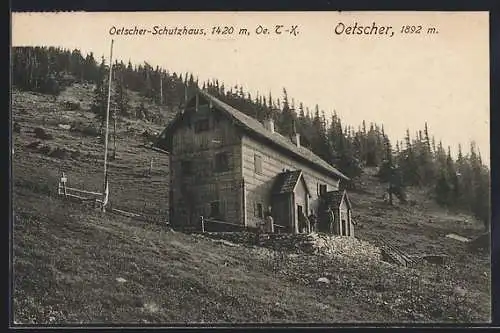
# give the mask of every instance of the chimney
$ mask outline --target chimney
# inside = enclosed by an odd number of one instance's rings
[[[292,120],[292,127],[293,133],[291,139],[294,144],[298,147],[300,147],[300,134],[297,132],[296,127],[295,120]]]
[[[271,118],[269,118],[264,120],[264,127],[269,131],[272,133],[274,133],[274,120]]]

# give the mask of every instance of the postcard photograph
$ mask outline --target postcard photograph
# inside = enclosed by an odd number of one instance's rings
[[[486,324],[491,322],[489,12],[52,12],[12,13],[11,88],[11,326],[41,325],[242,325],[371,324],[414,325],[423,323]]]

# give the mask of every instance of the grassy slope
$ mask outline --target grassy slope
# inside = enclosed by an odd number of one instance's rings
[[[287,308],[299,308],[303,305],[318,308],[314,292],[306,289],[294,290],[291,284],[273,280],[262,266],[262,262],[245,260],[256,255],[250,249],[238,248],[229,252],[221,245],[215,246],[212,242],[177,233],[167,232],[158,227],[150,227],[119,219],[103,217],[91,212],[83,212],[80,207],[70,207],[56,199],[41,198],[34,195],[21,198],[31,208],[18,210],[14,233],[20,236],[15,239],[15,267],[16,305],[14,310],[19,320],[87,322],[176,322],[231,321],[244,322],[274,319],[305,320],[300,311],[289,312]],[[39,216],[39,211],[46,211],[47,200],[52,205],[46,216]],[[125,283],[117,283],[118,276],[127,279]],[[321,320],[319,314],[309,319]],[[322,320],[332,319],[333,313]],[[45,313],[50,308],[53,313]]]
[[[92,190],[99,190],[101,185],[102,146],[95,137],[85,137],[57,128],[58,123],[69,123],[78,119],[92,123],[85,111],[63,111],[60,103],[44,96],[15,92],[13,118],[22,125],[22,134],[14,136],[15,154],[13,159],[14,185],[14,320],[25,323],[72,322],[314,322],[391,321],[485,321],[490,319],[489,264],[487,256],[467,253],[459,242],[441,237],[448,232],[480,232],[472,218],[444,212],[425,198],[425,193],[416,191],[413,195],[418,203],[415,207],[397,207],[389,209],[379,202],[382,188],[369,173],[363,177],[365,193],[351,193],[360,227],[357,231],[358,238],[375,241],[377,235],[389,237],[410,253],[435,252],[451,254],[455,259],[449,267],[425,265],[410,270],[380,262],[368,262],[362,258],[352,259],[326,258],[311,256],[284,256],[262,248],[228,247],[204,238],[168,231],[158,226],[141,224],[122,217],[105,215],[83,206],[62,201],[54,195],[61,169],[67,172],[69,181]],[[129,209],[154,213],[168,200],[168,163],[162,155],[139,148],[140,132],[147,128],[159,130],[156,126],[140,122],[121,123],[118,157],[111,166],[111,200]],[[58,159],[26,148],[27,144],[36,140],[31,133],[31,128],[42,125],[55,136],[45,144],[78,150],[82,153],[76,158]],[[142,177],[151,157],[155,157],[156,173],[152,178]],[[326,275],[331,284],[321,286],[315,280]],[[119,277],[127,282],[116,282]]]
[[[431,197],[432,193],[428,189],[408,188],[409,200],[415,203],[411,205],[400,205],[394,197],[394,207],[387,205],[382,198],[387,186],[378,181],[375,168],[369,168],[364,170],[359,184],[361,191],[353,191],[349,194],[354,206],[354,218],[358,222],[357,235],[364,239],[376,241],[376,237],[388,238],[411,254],[441,254],[454,256],[465,253],[463,243],[444,237],[450,233],[456,233],[465,237],[474,238],[484,232],[483,224],[473,217],[467,214],[452,212],[438,206]]]

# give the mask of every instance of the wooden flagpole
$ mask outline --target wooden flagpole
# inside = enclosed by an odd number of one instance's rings
[[[104,168],[104,175],[103,194],[104,198],[103,199],[102,211],[105,212],[105,207],[107,203],[108,183],[107,167],[108,147],[108,138],[109,116],[110,102],[111,96],[112,74],[112,70],[113,64],[112,60],[113,52],[113,46],[114,40],[111,40],[109,72],[108,93],[107,105],[106,116],[105,135]]]
[[[160,75],[160,105],[163,105],[163,77],[161,72]]]

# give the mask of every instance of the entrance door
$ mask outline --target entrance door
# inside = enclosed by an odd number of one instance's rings
[[[299,231],[299,233],[302,233],[302,229],[306,226],[303,225],[303,207],[301,205],[297,205],[297,219]]]
[[[342,219],[342,236],[348,236],[347,224],[345,219]]]

